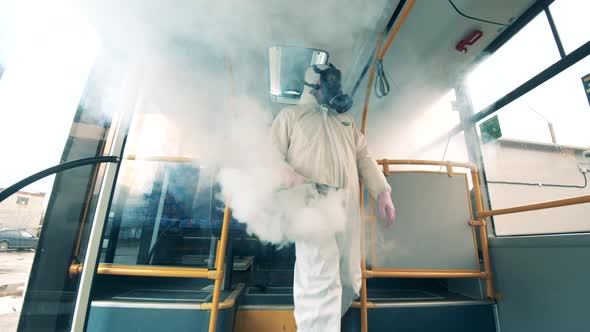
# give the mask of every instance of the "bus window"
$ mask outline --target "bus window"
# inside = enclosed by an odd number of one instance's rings
[[[587,128],[590,118],[590,107],[580,78],[590,72],[590,58],[589,56],[543,84],[499,110],[496,114],[478,123],[481,138],[489,134],[490,127],[482,124],[490,124],[497,119],[497,125],[501,133],[495,140],[482,139],[482,151],[491,206],[495,209],[585,195],[590,193],[588,182],[590,135]],[[590,230],[590,224],[584,216],[590,213],[590,208],[586,204],[562,208],[495,217],[494,223],[497,236],[559,233],[586,232]]]
[[[467,83],[471,99],[476,112],[482,109],[523,83],[550,65],[559,60],[560,56],[558,50],[553,41],[550,26],[544,13],[540,13],[534,19],[493,54],[483,58],[484,60],[472,71],[467,76]]]
[[[124,163],[119,179],[102,247],[101,262],[125,265],[168,265],[198,267],[210,267],[216,252],[210,252],[212,240],[215,245],[223,215],[219,201],[215,199],[216,191],[213,180],[214,171],[188,164],[161,163],[152,161],[130,160]]]
[[[580,28],[580,22],[584,22],[587,18],[586,14],[590,12],[590,2],[582,0],[556,0],[549,7],[566,54],[571,52],[589,40],[590,40],[590,32],[588,29]]]

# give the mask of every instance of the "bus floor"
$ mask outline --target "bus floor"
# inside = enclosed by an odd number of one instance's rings
[[[457,282],[444,279],[369,279],[368,284],[368,300],[374,305],[368,312],[369,331],[447,331],[451,332],[472,331],[495,332],[494,302],[484,299],[482,295],[474,294],[465,295],[467,287],[457,287]],[[248,276],[243,275],[236,278],[247,285],[238,301],[238,307],[235,332],[258,331],[296,331],[295,323],[293,319],[292,271],[275,271],[264,270],[250,272]],[[345,315],[342,322],[342,331],[360,331],[360,310],[356,304]],[[459,288],[464,294],[458,293]]]
[[[88,331],[204,331],[208,329],[210,310],[201,304],[211,302],[212,288],[211,281],[173,278],[149,278],[101,276],[96,284],[89,318]],[[456,291],[456,287],[444,279],[368,279],[368,298],[372,305],[368,311],[369,331],[472,331],[495,332],[494,303],[477,296],[462,294]],[[292,270],[274,270],[257,268],[250,271],[234,272],[232,288],[223,291],[221,302],[233,296],[237,297],[235,303],[220,310],[217,331],[231,332],[260,331],[296,331],[293,315]],[[360,331],[360,310],[357,305],[352,307],[343,318],[342,331]]]

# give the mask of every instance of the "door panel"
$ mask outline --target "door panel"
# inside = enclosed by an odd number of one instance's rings
[[[587,331],[590,324],[590,319],[587,313],[587,302],[590,295],[588,284],[590,277],[590,265],[588,259],[590,252],[590,234],[566,234],[547,236],[493,238],[490,242],[493,270],[498,291],[504,295],[498,302],[500,330],[504,332],[536,331],[541,332],[566,331]]]
[[[56,175],[48,202],[35,256],[28,283],[18,327],[18,332],[31,331],[70,331],[77,314],[84,322],[86,310],[82,309],[80,315],[76,313],[76,307],[87,299],[79,299],[82,275],[70,275],[70,268],[73,263],[83,263],[87,257],[86,253],[92,227],[96,222],[97,207],[101,190],[107,183],[104,179],[106,164],[83,166],[66,170]],[[128,93],[124,85],[128,82],[118,77],[125,72],[121,70],[113,70],[118,79],[110,78],[117,82],[112,88],[119,91],[126,99],[114,100],[110,105],[92,105],[88,107],[79,106],[76,113],[61,159],[62,163],[81,159],[107,155],[111,153],[111,142],[116,133],[123,138],[127,130],[124,124],[118,126],[116,131],[112,122],[113,114],[131,114],[134,101],[134,93]],[[103,92],[97,85],[98,77],[91,75],[83,99],[98,100]],[[104,73],[107,69],[97,64],[94,71]],[[107,192],[105,199],[107,204],[103,206],[103,213],[107,210],[110,196]],[[90,267],[91,274],[95,271]],[[106,79],[101,75],[100,80]]]

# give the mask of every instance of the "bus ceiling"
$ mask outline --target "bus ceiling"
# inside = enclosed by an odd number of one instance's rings
[[[330,15],[325,15],[317,30],[312,29],[305,34],[304,43],[287,33],[289,23],[276,31],[273,40],[280,40],[280,45],[300,46],[299,51],[316,49],[329,53],[329,60],[343,71],[343,87],[345,92],[358,97],[354,100],[360,103],[363,93],[357,94],[358,87],[364,86],[375,51],[375,44],[380,35],[386,40],[390,31],[403,13],[403,8],[411,3],[412,9],[383,60],[383,69],[395,96],[397,105],[416,105],[414,98],[417,92],[421,95],[420,105],[427,106],[451,88],[487,51],[487,47],[522,15],[541,1],[529,0],[504,0],[491,2],[484,0],[415,1],[401,0],[392,2],[377,2],[368,11],[369,15],[355,15],[356,19],[347,20],[346,24],[342,24],[342,14],[347,14],[347,9],[337,9]],[[271,48],[269,55],[271,100],[280,103],[293,103],[302,87],[283,87],[284,91],[278,91],[281,82],[299,82],[303,73],[296,69],[300,61],[290,60],[283,56],[280,73],[273,76],[273,60],[278,59],[276,51]],[[322,31],[321,27],[337,27],[338,31]],[[292,54],[298,53],[292,47],[287,50]],[[283,93],[284,98],[277,98],[277,93]]]

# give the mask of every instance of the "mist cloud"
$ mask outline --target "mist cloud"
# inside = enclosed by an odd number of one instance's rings
[[[343,202],[346,192],[333,192],[324,197],[318,195],[309,184],[281,191],[280,184],[285,164],[272,142],[269,129],[277,106],[270,104],[268,94],[268,71],[266,54],[269,46],[279,44],[321,48],[332,52],[332,60],[352,64],[351,51],[362,34],[372,33],[383,15],[384,1],[301,1],[297,2],[257,1],[164,1],[160,0],[100,1],[65,2],[68,7],[80,13],[99,34],[102,42],[102,57],[111,58],[121,70],[129,70],[137,84],[139,97],[134,119],[152,117],[151,125],[137,125],[130,133],[130,137],[144,137],[146,141],[129,142],[127,153],[190,156],[198,159],[198,165],[220,169],[217,180],[222,189],[222,199],[228,199],[236,219],[247,224],[249,230],[262,240],[277,243],[329,236],[344,229],[346,218]]]

